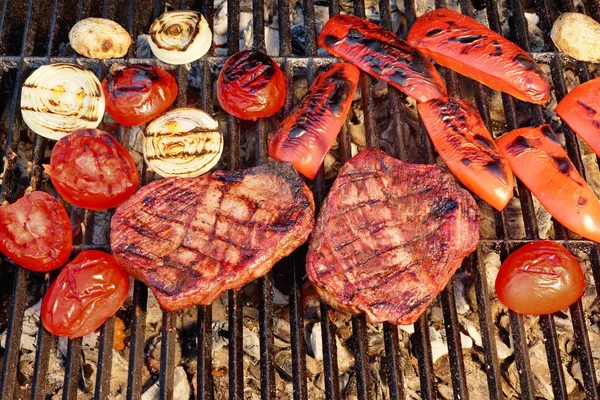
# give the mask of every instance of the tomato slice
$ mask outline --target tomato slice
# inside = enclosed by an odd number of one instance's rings
[[[514,43],[469,17],[454,11],[442,8],[427,13],[417,19],[410,29],[407,39],[409,43],[440,64],[496,90],[505,92],[521,100],[538,104],[546,103],[550,95],[550,86],[548,78],[528,54]]]
[[[405,41],[398,38],[394,33],[382,29],[375,24],[354,16],[341,14],[330,18],[323,28],[318,39],[318,44],[334,56],[339,57],[353,64],[370,75],[383,80],[420,102],[435,98],[447,96],[445,85],[441,77],[428,59],[420,52]]]
[[[448,167],[462,183],[489,204],[500,211],[506,206],[513,194],[514,179],[508,163],[500,153],[493,139],[475,107],[466,101],[450,97],[444,97],[417,104],[418,112],[437,151]]]
[[[583,139],[583,141],[600,157],[600,78],[596,78],[578,86],[570,92],[560,101],[555,110],[562,120],[567,123],[572,130]]]
[[[251,120],[272,116],[284,105],[287,93],[287,84],[285,76],[279,66],[269,56],[257,51],[241,51],[231,56],[224,65],[219,75],[217,85],[217,95],[222,108],[228,113],[242,119]]]
[[[33,271],[46,272],[57,268],[64,264],[68,259],[72,249],[72,229],[69,217],[65,209],[55,197],[43,192],[36,191],[27,195],[10,205],[0,208],[0,251],[10,259],[25,268]]]
[[[128,152],[114,137],[106,132],[96,129],[80,129],[62,138],[55,146],[52,152],[50,164],[45,166],[45,170],[50,177],[57,191],[63,199],[77,206],[94,210],[99,210],[116,207],[122,203],[137,190],[138,182],[138,175],[136,166]]]
[[[314,179],[326,155],[336,138],[349,111],[357,86],[360,73],[358,69],[351,64],[343,63],[332,64],[326,71],[318,75],[305,95],[271,137],[269,144],[269,156],[279,161],[288,161],[292,163],[298,172],[310,179]]]
[[[129,277],[111,255],[97,250],[87,250],[81,252],[68,264],[61,271],[48,290],[42,302],[41,315],[43,325],[50,333],[60,336],[67,336],[72,339],[90,334],[100,327],[105,320],[116,313],[126,298],[129,290]]]
[[[529,189],[552,216],[564,226],[579,235],[600,243],[600,203],[594,193],[577,171],[549,125],[544,125],[540,127],[517,129],[502,136],[496,142],[501,152],[505,157],[514,173]]]
[[[513,252],[502,264],[496,279],[495,287],[499,300],[510,309],[518,313],[538,315],[554,313],[566,308],[576,302],[583,294],[585,287],[585,278],[579,263],[566,248],[557,243],[546,241],[537,241],[526,245]]]
[[[141,125],[151,121],[168,109],[176,99],[178,92],[178,85],[172,75],[155,66],[147,65],[134,65],[125,67],[121,65],[115,64],[102,82],[103,89],[106,99],[106,109],[119,124],[126,126],[132,126]]]

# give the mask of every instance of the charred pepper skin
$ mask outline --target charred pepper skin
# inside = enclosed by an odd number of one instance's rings
[[[347,63],[336,63],[320,74],[316,78],[305,95],[282,122],[269,141],[269,156],[279,161],[287,161],[292,163],[298,172],[310,179],[314,179],[326,155],[336,138],[349,111],[358,83],[360,72],[356,67]]]
[[[489,204],[501,212],[513,196],[514,178],[506,159],[502,156],[491,135],[487,129],[476,108],[468,102],[453,97],[444,97],[417,104],[418,112],[437,151],[448,167],[459,180],[468,188]]]
[[[517,129],[505,134],[496,141],[498,147],[507,160],[512,170],[556,220],[573,232],[593,241],[600,242],[600,202],[592,190],[577,171],[549,125],[544,125],[539,127]]]
[[[276,63],[268,56],[258,51],[242,51],[233,55],[226,61],[219,75],[217,87],[217,95],[222,108],[228,113],[239,118],[247,120],[254,120],[271,116],[277,112],[285,103],[287,92],[287,83],[284,73]]]
[[[365,72],[377,78],[385,81],[419,102],[423,102],[435,98],[447,96],[445,85],[442,79],[430,61],[420,52],[405,41],[398,38],[392,32],[382,29],[377,25],[354,16],[348,15],[336,15],[328,20],[318,38],[318,44],[334,56],[341,58],[355,65]]]
[[[547,76],[527,53],[515,44],[471,18],[448,9],[438,9],[425,14],[417,19],[411,28],[407,38],[408,42],[439,64],[477,81],[493,89],[508,93],[518,99],[537,104],[546,104],[550,95],[550,84]]]
[[[581,137],[590,148],[600,157],[600,78],[596,78],[578,86],[566,95],[558,104],[555,111],[560,117],[577,135]]]

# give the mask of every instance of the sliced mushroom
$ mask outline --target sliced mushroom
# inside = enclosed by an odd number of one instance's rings
[[[69,32],[69,40],[72,48],[78,53],[88,58],[103,59],[124,57],[132,43],[131,37],[127,31],[117,23],[108,19],[98,18],[86,18],[76,23]]]

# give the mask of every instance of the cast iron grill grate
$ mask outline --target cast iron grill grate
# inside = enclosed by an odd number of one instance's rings
[[[147,30],[149,23],[165,9],[164,0],[105,0],[101,5],[89,0],[79,0],[76,5],[69,0],[16,1],[3,0],[0,18],[0,109],[7,118],[1,132],[4,148],[1,200],[13,201],[16,195],[16,152],[25,129],[20,122],[19,95],[24,80],[32,70],[44,64],[61,61],[81,63],[102,78],[115,60],[99,61],[76,57],[58,57],[58,37],[64,38],[74,21],[90,16],[100,16],[117,20],[135,37]],[[489,294],[482,254],[494,250],[504,257],[519,246],[539,238],[534,207],[530,193],[519,183],[519,191],[525,230],[525,239],[516,239],[509,233],[506,213],[496,213],[496,238],[482,240],[478,250],[463,266],[470,274],[475,286],[488,392],[480,396],[499,400],[503,395]],[[5,259],[3,263],[3,290],[11,290],[7,314],[6,339],[0,373],[0,399],[17,398],[17,373],[24,312],[31,280],[40,278]],[[293,57],[290,24],[291,3],[286,0],[278,0],[280,61],[290,83],[294,74],[305,73],[311,82],[320,67],[335,60],[317,56],[314,2],[303,0],[306,57]],[[306,377],[306,345],[303,321],[302,275],[305,247],[283,261],[291,274],[289,303],[294,399],[308,399]],[[276,399],[273,324],[273,278],[270,274],[260,280],[259,322],[261,393],[263,399]],[[140,366],[143,362],[148,289],[137,281],[134,286],[129,355],[127,398],[140,398],[142,391]],[[452,280],[440,296],[447,339],[454,397],[469,398]],[[243,338],[243,294],[229,291],[229,398],[244,399]],[[197,365],[196,399],[213,398],[211,367],[212,306],[197,307],[197,324],[191,340],[196,343]],[[557,11],[574,11],[572,0],[561,0],[551,7],[546,0],[535,0],[545,40],[546,53],[534,55],[549,65],[557,101],[565,95],[565,59],[556,53],[548,34]],[[256,135],[254,163],[266,162],[269,127],[261,120],[250,132],[241,133],[241,123],[235,118],[228,116],[222,167],[241,168],[240,146],[244,135]],[[586,397],[593,399],[600,398],[587,330],[587,319],[580,301],[569,308]],[[417,359],[422,398],[429,399],[437,397],[427,312],[415,325],[412,350]],[[510,331],[522,398],[534,399],[534,387],[523,317],[510,312]],[[176,338],[174,329],[176,313],[163,313],[160,362],[160,399],[173,398]],[[340,399],[335,330],[328,316],[329,306],[320,304],[326,398]],[[567,398],[563,364],[558,346],[554,316],[542,316],[539,321],[543,333],[554,398]],[[383,324],[385,351],[384,365],[391,399],[405,398],[397,326]],[[352,319],[358,399],[371,399],[372,378],[368,372],[367,325],[363,315]],[[109,398],[114,326],[114,316],[100,330],[95,398]],[[54,339],[40,326],[32,380],[29,387],[31,399],[47,398],[46,380]],[[391,118],[395,131],[394,156],[408,160],[407,141],[409,133],[403,121],[402,94],[393,89],[388,92]],[[75,400],[80,379],[82,341],[69,339],[62,398]],[[209,54],[196,63],[201,72],[200,107],[209,112],[213,111],[212,84],[224,58]],[[380,146],[374,116],[374,79],[362,73],[360,85],[368,146]],[[473,94],[478,108],[488,126],[491,124],[488,93],[480,84],[459,77],[446,69],[444,74],[451,95],[460,95],[460,79]],[[556,238],[572,250],[589,254],[597,287],[600,283],[600,251],[597,244],[583,240],[572,240],[566,230],[555,223]],[[518,0],[510,0],[510,32],[503,32],[527,51],[530,47],[523,4]],[[228,0],[227,42],[229,55],[239,49],[240,0]],[[52,144],[36,135],[33,145],[29,183],[33,189],[39,188],[46,148]],[[264,0],[253,0],[253,48],[265,51]],[[507,130],[518,128],[519,103],[504,93],[502,98]],[[585,175],[579,144],[571,131],[563,126],[568,153],[579,172]],[[94,248],[109,249],[106,245],[95,245],[92,239],[93,211],[85,211],[82,222],[86,228],[82,243],[75,250]],[[182,1],[176,8],[199,10],[213,27],[213,1]],[[494,0],[486,0],[485,7],[490,28],[502,33],[498,6]],[[421,162],[435,163],[435,155],[426,133],[420,126]],[[176,74],[180,90],[177,106],[186,105],[188,83],[185,69],[177,66]],[[351,157],[350,133],[346,125],[340,135],[341,162]],[[322,170],[312,185],[316,201],[319,205],[326,194],[327,186]],[[392,26],[390,1],[380,0],[380,24],[388,30]],[[408,27],[416,17],[416,3],[406,0],[404,6]],[[587,64],[575,63],[578,77],[581,83],[591,79]],[[544,110],[539,106],[529,106],[534,124],[544,123]],[[599,0],[588,0],[587,11],[595,20],[600,20]],[[475,10],[469,0],[460,0],[460,11],[471,16]],[[365,2],[356,0],[354,4],[355,15],[365,17]],[[328,0],[329,15],[340,13],[339,0]],[[156,63],[154,59],[136,59],[130,50],[128,61],[134,63]],[[123,141],[128,137],[128,129],[121,127],[114,134]],[[44,278],[43,292],[56,274],[47,274]],[[294,99],[290,90],[285,108],[289,110]],[[147,183],[151,173],[143,169],[142,180]],[[446,7],[445,0],[435,0],[436,7]],[[477,1],[478,10],[484,5]]]

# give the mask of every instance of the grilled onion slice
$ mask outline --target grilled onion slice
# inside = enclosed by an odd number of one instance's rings
[[[24,82],[21,95],[21,112],[24,121],[31,130],[40,135],[53,140],[58,140],[75,130],[83,128],[96,128],[103,118],[105,107],[105,100],[101,85],[93,73],[76,65],[67,63],[58,63],[43,66],[34,71]]]
[[[162,61],[172,64],[177,65],[189,63],[202,57],[209,49],[212,43],[212,34],[209,26],[205,18],[200,13],[193,11],[172,11],[163,13],[159,18],[154,21],[150,28],[149,34],[150,38],[149,43],[152,51],[155,56]]]
[[[196,177],[205,173],[215,166],[220,158],[223,150],[223,136],[218,129],[218,123],[206,113],[200,110],[189,108],[177,108],[166,113],[149,124],[146,128],[144,138],[143,154],[148,166],[163,177],[175,176],[180,177]]]

